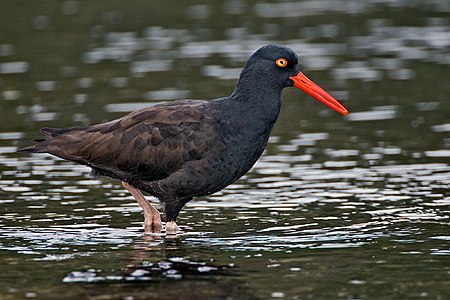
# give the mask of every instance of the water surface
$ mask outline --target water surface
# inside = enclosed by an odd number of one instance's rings
[[[450,60],[450,7],[447,1],[330,1],[270,2],[230,0],[216,3],[185,3],[179,0],[170,5],[153,1],[113,2],[46,1],[47,5],[12,1],[4,1],[0,15],[0,108],[2,116],[0,127],[0,248],[1,264],[0,299],[81,299],[355,299],[448,299],[450,282],[450,106],[448,76]],[[178,219],[182,231],[176,238],[143,233],[141,208],[116,180],[90,178],[88,168],[46,155],[27,155],[14,153],[39,135],[39,127],[83,126],[117,118],[130,111],[160,102],[181,98],[210,99],[230,94],[245,60],[258,47],[273,42],[285,44],[299,53],[303,72],[339,99],[352,112],[344,118],[294,89],[285,90],[282,111],[264,155],[246,176],[219,193],[190,202]]]

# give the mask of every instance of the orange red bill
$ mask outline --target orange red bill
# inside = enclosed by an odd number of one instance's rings
[[[348,113],[347,109],[343,106],[335,99],[329,94],[321,88],[308,78],[300,71],[296,76],[291,76],[290,78],[294,83],[295,87],[302,90],[309,95],[336,111],[346,116]]]

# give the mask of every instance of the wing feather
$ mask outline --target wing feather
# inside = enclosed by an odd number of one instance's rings
[[[54,155],[93,167],[97,172],[122,179],[138,177],[150,181],[163,179],[182,167],[187,162],[201,159],[208,150],[208,146],[213,135],[215,120],[210,110],[206,115],[203,109],[207,106],[206,102],[185,101],[178,104],[164,105],[159,105],[136,111],[120,119],[105,123],[83,128],[55,129],[48,129],[43,132],[51,137],[34,146],[38,152],[47,152]]]

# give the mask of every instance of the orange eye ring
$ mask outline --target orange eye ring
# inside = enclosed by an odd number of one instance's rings
[[[283,68],[287,67],[288,63],[287,59],[283,58],[280,58],[275,61],[277,66],[281,68]]]

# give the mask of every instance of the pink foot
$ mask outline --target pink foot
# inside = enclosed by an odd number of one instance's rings
[[[166,224],[166,234],[171,235],[175,235],[177,233],[178,227],[175,221],[168,221]]]
[[[144,229],[146,233],[157,233],[161,232],[162,228],[162,224],[160,215],[159,211],[152,206],[146,199],[142,193],[137,189],[126,182],[122,182],[123,187],[128,190],[137,201],[143,210],[144,216]]]

